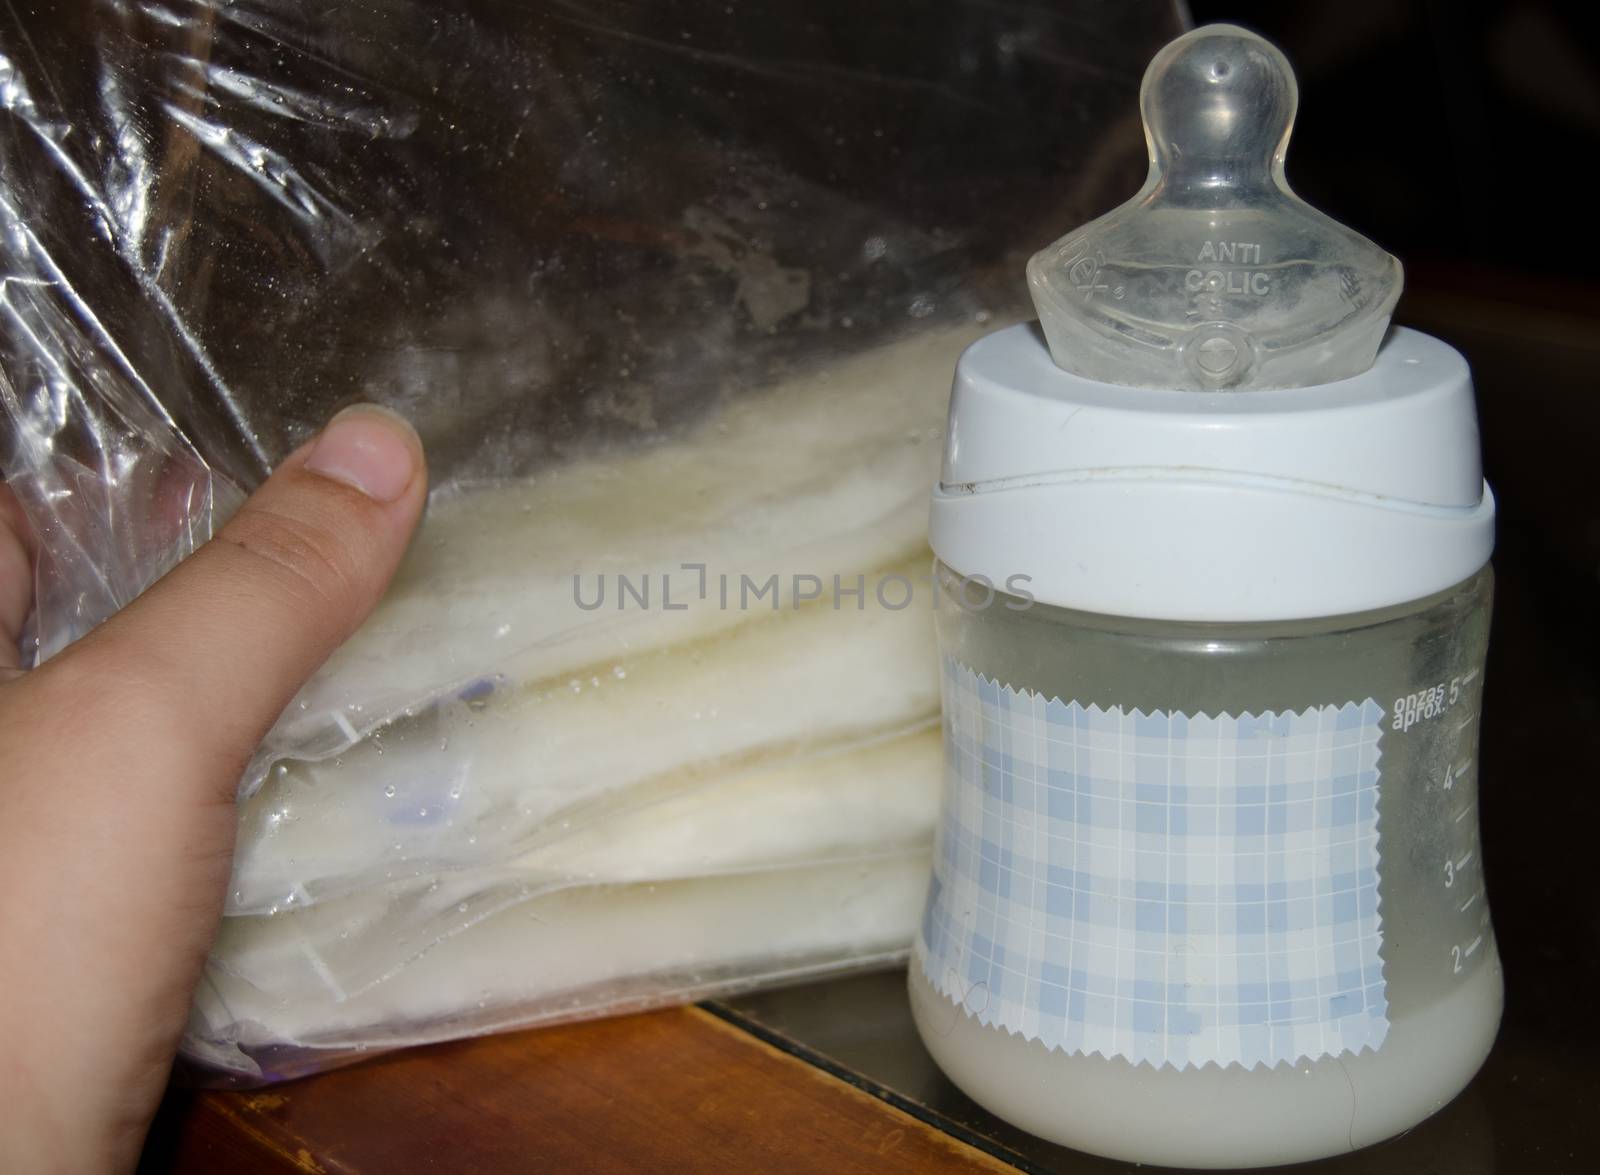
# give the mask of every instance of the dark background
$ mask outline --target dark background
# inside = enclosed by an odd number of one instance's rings
[[[1592,169],[1600,143],[1600,5],[1539,0],[1346,0],[1306,3],[1193,1],[1189,6],[1197,23],[1232,19],[1278,43],[1296,67],[1301,89],[1300,113],[1288,160],[1290,179],[1303,197],[1359,227],[1415,268],[1450,266],[1492,284],[1500,273],[1593,284],[1600,242],[1590,215],[1595,200],[1582,175]]]

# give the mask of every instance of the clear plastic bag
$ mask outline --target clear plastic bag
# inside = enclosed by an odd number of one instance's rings
[[[1136,187],[1144,164],[1127,114],[1143,63],[1178,27],[1171,3],[930,4],[762,3],[306,4],[82,1],[0,19],[0,373],[5,475],[43,539],[32,651],[44,659],[133,598],[210,534],[272,465],[346,402],[374,399],[407,414],[424,436],[435,484],[428,514],[390,598],[292,703],[244,777],[235,885],[184,1048],[229,1081],[272,1080],[379,1048],[660,1002],[898,956],[916,917],[936,799],[936,700],[922,512],[937,458],[950,365],[965,340],[1025,311],[1022,263],[1052,232]]]

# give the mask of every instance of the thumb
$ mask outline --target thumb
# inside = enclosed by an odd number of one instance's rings
[[[110,687],[147,715],[179,716],[188,750],[217,770],[207,775],[230,789],[251,752],[303,683],[370,613],[391,580],[424,507],[427,478],[421,444],[402,417],[372,405],[358,405],[339,413],[317,437],[287,458],[210,542],[98,629],[40,668]]]

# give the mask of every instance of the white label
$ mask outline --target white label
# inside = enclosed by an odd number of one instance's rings
[[[943,669],[947,781],[933,878],[915,957],[931,985],[981,1021],[1073,1053],[1098,1053],[1156,1065],[1272,1065],[1378,1048],[1388,1031],[1378,890],[1377,809],[1383,710],[1373,699],[1292,711],[1219,716],[1086,707],[995,684],[948,658]]]

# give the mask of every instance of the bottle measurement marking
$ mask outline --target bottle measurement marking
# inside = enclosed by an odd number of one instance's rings
[[[1392,727],[1405,732],[1418,723],[1441,716],[1464,699],[1464,692],[1478,677],[1480,671],[1475,669],[1451,680],[1415,692],[1396,701],[1392,709]],[[1459,902],[1458,912],[1466,916],[1476,905],[1481,912],[1474,920],[1480,932],[1464,946],[1457,943],[1450,946],[1453,975],[1460,975],[1466,962],[1484,945],[1488,919],[1481,869],[1472,893]],[[1474,768],[1474,758],[1469,756],[1456,763],[1447,763],[1442,779],[1436,780],[1441,791],[1450,795],[1458,784],[1465,782]],[[1443,864],[1445,890],[1455,890],[1463,871],[1474,865],[1475,847],[1469,847],[1459,858],[1446,857]],[[1476,811],[1476,798],[1469,794],[1459,808],[1451,810],[1451,827],[1461,827]],[[1453,733],[1458,736],[1476,720],[1477,714],[1469,706],[1468,711],[1453,727]]]
[[[1463,687],[1472,680],[1471,676],[1451,678],[1448,682],[1441,681],[1396,699],[1392,708],[1392,730],[1407,732],[1418,723],[1439,717],[1461,701]],[[1470,717],[1456,728],[1457,732],[1471,721]]]
[[[1453,973],[1459,974],[1466,960],[1479,949],[1484,940],[1484,935],[1480,932],[1464,949],[1458,945],[1451,945],[1452,959],[1452,967]]]

